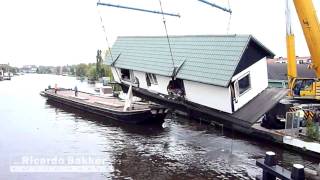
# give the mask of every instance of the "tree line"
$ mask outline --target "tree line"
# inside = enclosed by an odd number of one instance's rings
[[[85,64],[87,63],[82,63],[75,65],[59,66],[55,67],[49,66],[39,66],[37,70],[37,73],[44,74],[66,74],[74,76],[83,77],[88,77],[88,79],[93,80],[97,80],[102,77],[112,77],[112,75],[111,68],[107,65],[103,63],[102,52],[103,51],[99,50],[98,49],[96,57],[96,61],[95,63],[91,63]]]

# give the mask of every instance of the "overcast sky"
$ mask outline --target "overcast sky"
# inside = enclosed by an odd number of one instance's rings
[[[146,13],[108,7],[96,6],[96,0],[16,0],[12,1],[0,1],[0,63],[9,63],[16,66],[21,66],[25,64],[48,65],[59,65],[95,62],[96,49],[107,48],[104,32],[102,30],[99,15],[101,13],[111,47],[117,36],[140,35],[165,35],[162,19],[160,15]],[[252,34],[278,56],[286,56],[285,33],[285,0],[230,0],[231,8],[233,12],[231,19],[229,34]],[[169,35],[227,34],[227,30],[229,19],[229,14],[194,0],[161,0],[165,12],[180,13],[181,18],[166,16],[168,31]],[[296,37],[296,50],[298,56],[305,56],[309,54],[304,38],[293,4],[291,4],[293,13],[293,27]],[[159,11],[159,0],[100,0],[103,2],[136,7]],[[207,0],[219,4],[228,8],[228,0]],[[317,10],[320,8],[320,0],[313,0]]]

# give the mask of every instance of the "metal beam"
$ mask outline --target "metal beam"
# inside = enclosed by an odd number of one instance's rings
[[[169,13],[156,11],[152,10],[143,9],[139,8],[124,6],[120,5],[116,5],[108,3],[104,3],[98,2],[97,5],[98,7],[99,5],[106,6],[120,8],[126,9],[139,11],[146,12],[150,13],[159,14],[165,15],[179,17],[180,19],[180,15],[178,14]]]
[[[199,1],[206,4],[214,7],[229,13],[232,14],[232,10],[230,9],[225,8],[210,2],[203,0],[197,0]]]

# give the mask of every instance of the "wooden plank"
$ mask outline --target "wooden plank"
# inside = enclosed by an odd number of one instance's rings
[[[267,112],[273,108],[277,103],[287,95],[287,89],[277,88],[269,88],[265,90],[252,100],[243,107],[237,111],[233,114],[231,115],[234,117],[252,124],[254,123]]]
[[[116,104],[112,102],[102,101],[95,101],[95,103],[96,103],[109,106],[116,107],[116,108],[123,107],[123,105]]]

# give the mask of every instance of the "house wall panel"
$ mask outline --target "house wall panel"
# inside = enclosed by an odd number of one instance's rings
[[[120,76],[119,78],[120,74],[118,73],[117,73],[117,69],[119,68],[111,67],[111,70],[115,81],[119,83],[120,83]],[[118,71],[119,72],[119,69]]]
[[[168,77],[160,75],[156,75],[156,78],[158,83],[157,85],[151,84],[151,86],[149,87],[147,86],[146,77],[146,73],[144,72],[138,71],[134,71],[134,76],[138,78],[139,80],[139,82],[140,88],[147,89],[159,93],[163,94],[168,95],[167,88],[168,85],[171,79],[171,77]]]
[[[229,113],[232,113],[231,102],[231,97],[229,88],[225,88],[223,87],[206,84],[201,83],[192,81],[184,80],[184,84],[186,93],[186,98],[190,101],[218,110]]]
[[[133,73],[135,77],[137,77],[139,81],[139,87],[145,89],[149,88],[148,87],[146,81],[146,76],[144,72],[136,71],[133,72]]]
[[[235,111],[241,108],[242,107],[260,93],[265,89],[268,87],[268,80],[267,63],[265,58],[263,58],[263,59],[255,63],[251,66],[236,75],[232,78],[232,82],[244,76],[245,74],[250,73],[251,89],[246,92],[239,97],[237,102],[234,102],[234,109]]]

